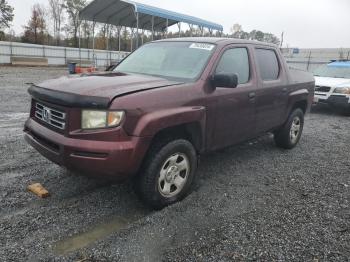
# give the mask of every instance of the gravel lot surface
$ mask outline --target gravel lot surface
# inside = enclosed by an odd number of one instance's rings
[[[90,179],[75,175],[51,163],[26,144],[23,139],[22,128],[27,115],[30,100],[24,83],[35,82],[67,73],[62,69],[20,68],[0,67],[0,261],[251,261],[350,261],[350,117],[340,116],[323,107],[316,108],[306,118],[304,133],[299,145],[290,152],[276,148],[270,135],[202,157],[192,194],[180,203],[156,212],[146,209],[137,199],[131,189],[130,183],[112,184],[108,181]],[[26,190],[27,185],[36,182],[42,183],[52,195],[46,199],[40,199]]]

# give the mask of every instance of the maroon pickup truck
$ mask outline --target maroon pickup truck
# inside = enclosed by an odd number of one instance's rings
[[[31,113],[24,127],[26,141],[47,158],[60,165],[83,174],[122,180],[133,177],[135,182],[135,188],[141,199],[154,208],[161,208],[182,199],[188,193],[196,171],[199,155],[248,140],[267,132],[273,132],[276,145],[288,149],[292,148],[298,143],[303,129],[304,115],[313,103],[314,79],[309,73],[288,69],[286,64],[278,48],[274,45],[259,42],[219,38],[180,38],[152,42],[144,45],[125,59],[111,72],[59,78],[31,86],[28,91],[32,97]]]

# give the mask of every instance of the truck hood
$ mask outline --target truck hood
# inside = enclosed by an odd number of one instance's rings
[[[105,72],[101,73],[73,76],[66,76],[51,80],[45,81],[37,85],[32,85],[28,91],[34,98],[60,105],[73,107],[107,108],[114,98],[128,94],[163,87],[184,84],[181,82],[171,81],[163,78],[141,75],[120,73],[120,72]]]
[[[315,85],[318,86],[338,87],[349,87],[350,85],[350,79],[344,78],[337,78],[325,77],[321,77],[315,76]]]

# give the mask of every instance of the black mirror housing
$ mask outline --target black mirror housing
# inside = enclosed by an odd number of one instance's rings
[[[213,75],[211,80],[212,84],[216,87],[235,88],[237,87],[238,83],[238,75],[236,74],[229,74],[221,73],[217,73]]]

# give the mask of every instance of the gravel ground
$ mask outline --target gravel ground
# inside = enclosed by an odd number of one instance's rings
[[[276,148],[270,135],[202,157],[192,194],[180,203],[156,212],[148,210],[137,199],[131,189],[130,183],[112,184],[108,181],[90,179],[75,175],[49,162],[24,142],[22,135],[23,123],[26,119],[30,101],[25,84],[59,76],[66,72],[62,69],[20,68],[0,67],[0,261],[209,261],[350,261],[350,155],[349,151],[350,131],[350,118],[338,115],[323,107],[315,108],[307,117],[303,136],[298,147],[290,151]],[[48,199],[40,199],[25,190],[32,182],[41,182],[52,194]]]

